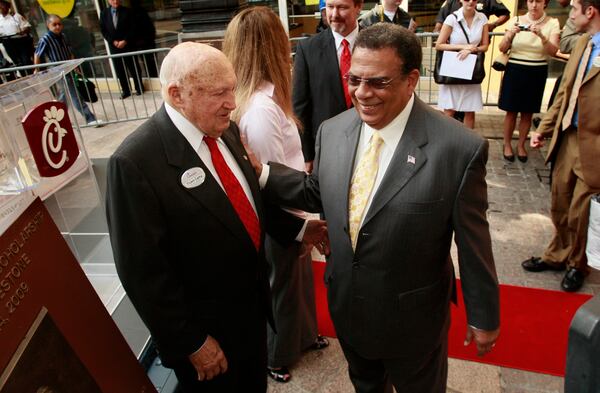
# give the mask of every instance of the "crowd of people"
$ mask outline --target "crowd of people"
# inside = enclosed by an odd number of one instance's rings
[[[386,0],[364,13],[362,0],[325,0],[323,6],[325,21],[317,34],[298,43],[292,65],[289,39],[277,14],[265,6],[243,8],[227,26],[222,51],[205,44],[186,42],[173,47],[158,69],[146,71],[159,77],[164,105],[123,142],[109,159],[106,211],[116,267],[125,290],[150,331],[164,365],[174,369],[183,392],[267,392],[267,376],[282,384],[293,378],[289,368],[308,350],[323,350],[330,343],[317,332],[311,249],[326,255],[325,279],[330,313],[356,392],[441,393],[446,391],[450,302],[456,302],[457,289],[450,247],[455,240],[467,321],[465,345],[474,345],[481,357],[493,350],[500,331],[499,292],[487,215],[487,140],[474,133],[475,113],[483,109],[480,84],[439,85],[439,112],[421,101],[414,92],[421,76],[422,52],[414,18],[400,8],[401,0]],[[580,290],[588,270],[585,249],[590,197],[600,192],[600,124],[593,114],[600,96],[600,0],[573,0],[569,21],[570,57],[552,104],[529,142],[534,149],[550,139],[547,161],[552,163],[552,219],[557,231],[544,254],[521,262],[527,271],[567,270],[560,287],[566,291]],[[550,57],[563,50],[559,22],[545,13],[548,0],[527,0],[527,13],[513,17],[499,0],[449,0],[439,9],[437,51],[455,52],[459,61],[488,50],[491,31],[507,25],[499,50],[510,55],[502,83],[499,107],[505,111],[503,156],[508,162],[516,160],[511,137],[520,113],[517,160],[527,162],[526,142],[534,114],[540,111]],[[141,29],[133,29],[136,11],[111,0],[101,15],[102,34],[115,55],[153,45],[147,37],[156,34],[149,19]],[[58,15],[48,15],[48,30],[30,56],[36,64],[73,58]],[[133,76],[135,94],[144,94],[136,58],[126,57],[114,62],[123,100],[133,94],[129,81]],[[12,41],[28,34],[26,20],[12,15]],[[99,124],[85,103],[76,106],[90,124]],[[0,36],[7,34],[5,6],[0,0]],[[67,83],[59,99],[75,94],[75,87]],[[451,119],[464,112],[464,124]]]

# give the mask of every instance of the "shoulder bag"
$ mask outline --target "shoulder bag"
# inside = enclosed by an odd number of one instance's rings
[[[444,51],[436,51],[436,61],[434,71],[434,81],[438,84],[480,84],[485,77],[485,69],[484,67],[485,53],[481,52],[477,53],[477,58],[472,77],[471,79],[463,79],[439,75],[439,72]],[[468,44],[470,44],[470,41],[465,29],[461,22],[459,20],[459,24],[464,34]],[[457,18],[456,14],[452,13],[456,19]]]

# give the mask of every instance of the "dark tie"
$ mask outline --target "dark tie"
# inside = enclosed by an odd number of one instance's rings
[[[342,39],[342,45],[343,47],[340,59],[340,71],[342,78],[345,100],[348,108],[352,107],[352,102],[348,90],[348,86],[344,76],[349,72],[351,64],[351,55],[349,47],[349,43],[346,39]]]
[[[218,148],[216,139],[204,136],[203,140],[207,145],[211,154],[211,159],[217,173],[228,197],[237,214],[245,227],[257,250],[259,250],[260,246],[261,231],[259,222],[256,214],[241,185],[223,158],[222,154]]]

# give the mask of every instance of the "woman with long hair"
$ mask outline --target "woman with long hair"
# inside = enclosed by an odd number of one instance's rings
[[[527,13],[513,18],[507,23],[508,28],[499,46],[500,51],[504,53],[510,52],[506,70],[504,74],[502,84],[498,107],[506,112],[504,120],[504,140],[503,155],[506,161],[513,162],[515,158],[511,142],[516,123],[517,114],[521,114],[519,125],[519,137],[517,147],[517,158],[524,163],[528,158],[525,146],[526,139],[531,126],[533,113],[539,112],[545,88],[548,70],[548,58],[555,55],[558,49],[560,34],[559,20],[546,15],[545,10],[550,0],[527,0]]]
[[[484,14],[476,10],[477,2],[469,0],[461,0],[462,7],[447,17],[444,22],[436,43],[436,50],[449,51],[456,51],[460,60],[466,59],[468,55],[487,51],[489,44],[488,19]],[[457,84],[455,85],[439,85],[439,91],[438,106],[443,109],[445,114],[453,118],[456,111],[465,112],[464,124],[473,130],[475,121],[475,112],[483,108],[481,84]]]
[[[301,148],[301,141],[292,108],[291,93],[290,47],[288,37],[277,15],[268,7],[259,6],[246,8],[234,17],[226,30],[223,50],[233,65],[237,78],[236,97],[237,107],[231,118],[238,123],[242,134],[257,158],[263,162],[273,161],[282,163],[298,170],[304,170],[304,160]],[[267,235],[265,242],[265,253],[270,266],[270,279],[273,301],[273,309],[277,333],[268,326],[268,376],[279,382],[287,382],[292,377],[287,367],[298,360],[303,351],[310,348],[321,349],[328,345],[327,339],[317,335],[316,314],[310,250],[311,246],[297,242],[286,248]],[[305,216],[305,212],[293,211],[293,213]]]

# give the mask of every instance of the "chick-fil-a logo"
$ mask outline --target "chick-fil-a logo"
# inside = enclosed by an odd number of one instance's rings
[[[74,164],[79,154],[78,147],[65,104],[61,102],[51,101],[39,105],[33,109],[23,118],[22,123],[35,161],[41,176],[46,177],[52,177],[62,174]]]

